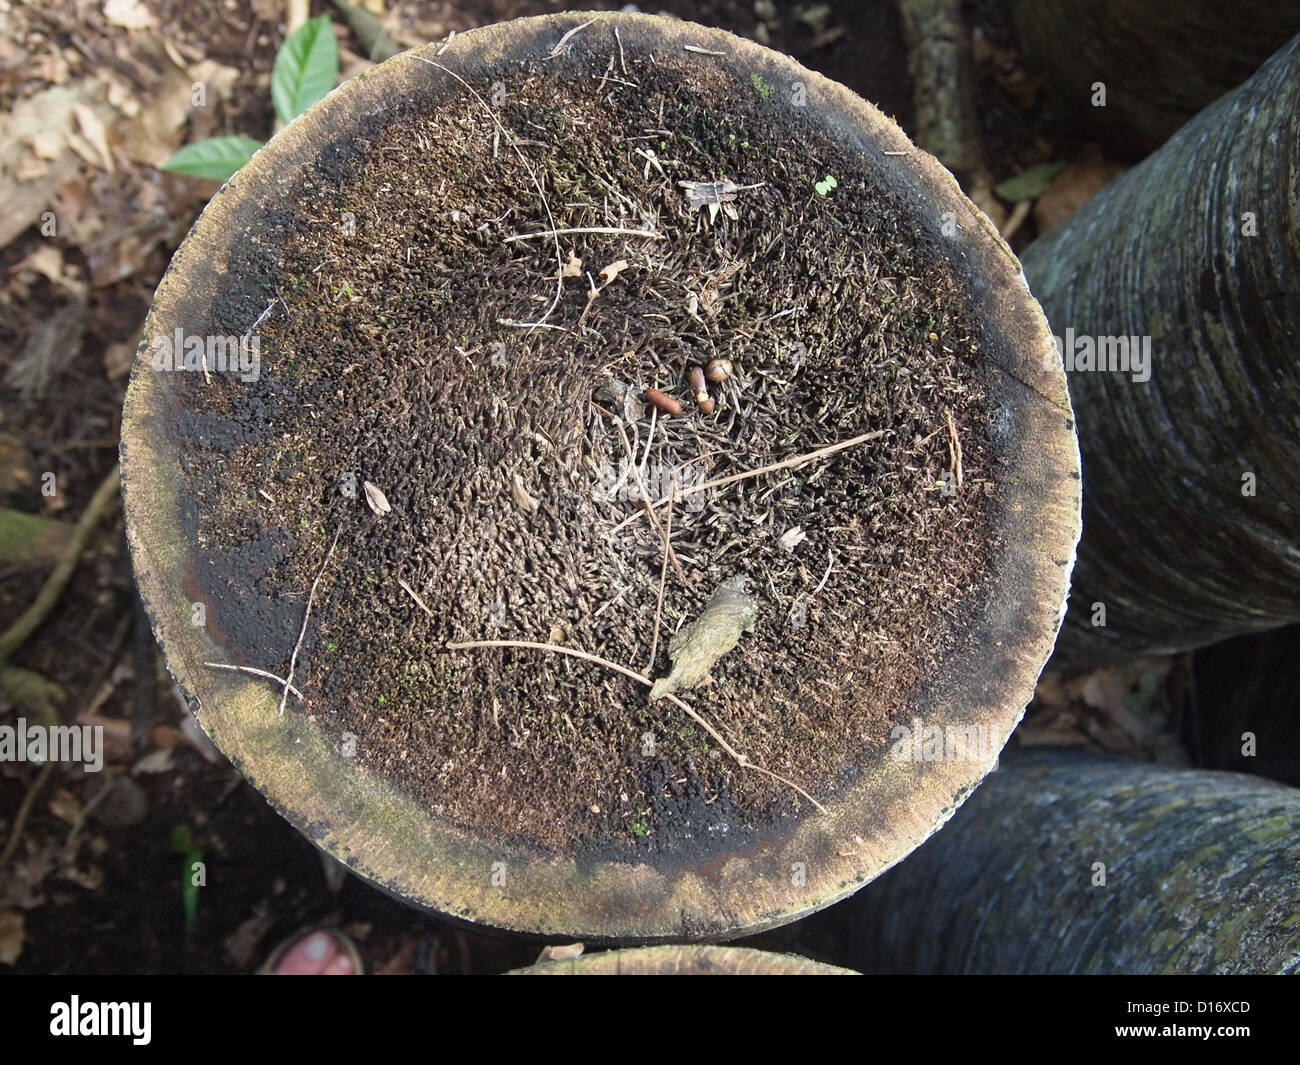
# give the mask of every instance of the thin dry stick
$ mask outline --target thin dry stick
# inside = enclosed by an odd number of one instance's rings
[[[545,58],[548,60],[558,57],[562,52],[566,44],[577,34],[597,21],[599,19],[592,19],[567,31],[560,39],[549,54]]]
[[[402,579],[398,577],[398,583],[424,612],[431,617],[435,617],[430,608],[426,605],[418,594]]]
[[[742,472],[688,487],[676,492],[672,498],[679,500],[709,489],[812,462],[884,435],[883,429],[863,434],[814,451],[773,464]],[[667,497],[648,504],[648,510],[652,511],[667,502]],[[611,530],[611,534],[618,531],[633,520],[634,516],[622,521]]]
[[[8,659],[44,621],[60,598],[65,587],[77,566],[96,525],[118,493],[120,481],[119,465],[115,464],[98,487],[78,521],[58,561],[31,604],[0,636],[0,662]]]
[[[657,420],[658,408],[652,406],[651,411],[651,422],[647,441],[640,465],[643,470],[646,467],[649,457],[657,426]]]
[[[294,675],[297,657],[304,638],[317,588],[325,570],[334,552],[341,530],[341,525],[336,531],[326,556],[310,589],[301,629],[291,656],[290,666],[282,693],[279,705],[279,713],[283,714],[288,694]]]
[[[810,598],[817,596],[822,590],[826,584],[832,570],[835,559],[834,551],[829,551],[828,565],[823,577]]]
[[[619,31],[617,25],[614,28],[614,34],[618,43],[620,67],[625,78],[629,76],[625,62],[624,52]]]
[[[738,473],[684,488],[678,494],[679,499],[738,481],[790,468],[820,459],[884,435],[884,430],[877,430],[798,456],[748,471]],[[668,500],[658,500],[653,505],[657,507]]]
[[[580,234],[618,235],[636,236],[654,240],[666,239],[665,235],[652,231],[615,227],[573,227],[516,234],[503,239],[504,244],[552,236]]]
[[[232,664],[212,662],[204,662],[203,665],[211,668],[242,672],[246,673],[276,682],[280,686],[285,687],[301,701],[305,701],[300,691],[288,683],[286,679],[270,672],[251,667]]]
[[[955,477],[957,487],[961,487],[963,478],[962,463],[962,451],[952,412],[950,408],[946,410],[949,435],[949,443],[950,459]]]
[[[621,437],[628,455],[628,459],[641,496],[641,501],[653,528],[664,541],[666,552],[673,562],[675,570],[682,581],[686,580],[685,574],[669,542],[655,516],[648,498],[649,494],[640,470],[636,465],[636,454],[619,419],[615,418],[614,423]]]
[[[476,90],[464,79],[441,64],[413,53],[414,58],[443,71],[460,83],[472,94],[495,124],[499,131],[505,135],[507,142],[522,162],[537,190],[543,206],[552,232],[557,262],[557,291],[546,311],[536,322],[518,322],[501,319],[500,323],[512,327],[535,328],[545,323],[557,307],[563,294],[563,258],[558,236],[555,232],[555,221],[542,186],[527,158],[516,144],[508,131]]]
[[[25,796],[16,814],[10,831],[10,835],[0,855],[0,868],[4,867],[12,856],[24,829],[26,820],[34,803],[36,796],[50,775],[56,763],[52,761],[47,761]]]
[[[615,662],[575,649],[554,644],[528,641],[499,640],[446,643],[447,650],[456,650],[493,647],[502,648],[519,648],[551,651],[584,660],[618,672],[648,687],[653,687],[653,682],[649,678]],[[797,784],[781,775],[750,762],[746,756],[736,750],[688,704],[675,695],[670,693],[664,697],[681,709],[700,726],[742,767],[752,769],[776,779],[795,790],[822,813],[828,813],[827,809]]]
[[[666,522],[665,547],[662,562],[651,650],[646,674],[653,672],[656,657],[665,587],[668,562],[668,551],[671,536],[673,511],[671,503],[672,491],[675,486],[675,480],[670,477],[670,500],[667,513]]]

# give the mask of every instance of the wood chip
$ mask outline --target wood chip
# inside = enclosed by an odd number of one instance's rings
[[[538,961],[563,961],[576,959],[584,953],[584,944],[580,942],[570,944],[564,944],[545,947],[541,953]]]
[[[599,277],[607,284],[613,281],[621,272],[629,267],[629,263],[626,259],[621,259],[609,264],[600,270]]]
[[[779,539],[778,543],[781,548],[788,552],[792,552],[796,547],[808,538],[800,526],[796,526],[786,531]]]
[[[571,278],[581,276],[583,261],[570,250],[568,258],[559,273],[560,278]],[[550,279],[555,279],[553,274]]]

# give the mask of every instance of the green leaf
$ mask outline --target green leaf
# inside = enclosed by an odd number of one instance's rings
[[[287,124],[329,93],[334,87],[338,76],[339,60],[338,46],[328,16],[321,16],[309,20],[287,38],[277,54],[274,65],[271,86],[273,106],[282,123]]]
[[[227,180],[242,167],[261,146],[261,142],[243,136],[232,135],[212,138],[184,146],[162,164],[162,170],[186,173],[201,178],[219,181]]]
[[[995,186],[994,192],[1003,201],[1014,203],[1029,199],[1036,199],[1044,193],[1058,174],[1065,168],[1065,162],[1053,162],[1033,167],[1010,179]]]

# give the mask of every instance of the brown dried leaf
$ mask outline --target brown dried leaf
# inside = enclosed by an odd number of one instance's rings
[[[107,140],[107,133],[105,125],[95,111],[85,104],[79,103],[73,106],[73,112],[76,118],[81,138],[72,135],[68,136],[69,143],[86,161],[103,169],[110,174],[115,173],[115,165]],[[86,145],[91,150],[87,154]]]
[[[127,375],[132,368],[137,350],[138,342],[127,341],[111,343],[106,347],[103,359],[106,373],[110,381],[116,380]]]
[[[1084,152],[1080,160],[1065,168],[1036,202],[1032,210],[1040,235],[1073,215],[1104,187],[1127,170],[1125,166],[1104,160],[1099,150],[1092,146]]]
[[[13,966],[21,956],[24,940],[25,927],[23,914],[14,910],[1,910],[0,915],[0,964]]]
[[[58,789],[48,802],[48,810],[67,824],[76,825],[83,819],[83,809],[81,804],[73,794],[65,789]]]
[[[35,155],[40,159],[48,161],[58,158],[66,149],[66,140],[63,132],[56,129],[44,129],[29,137],[29,142]]]

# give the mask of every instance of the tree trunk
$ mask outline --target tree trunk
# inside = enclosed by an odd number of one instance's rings
[[[1300,860],[1300,791],[1240,774],[1176,769],[1080,753],[1043,751],[1011,755],[938,834],[907,860],[825,918],[848,923],[848,956],[835,959],[863,971],[933,973],[1195,973],[1300,972],[1300,884],[1294,875]]]
[[[1033,244],[1022,258],[1026,275],[1058,338],[1064,338],[1071,393],[1083,452],[1084,527],[1068,615],[1052,664],[1061,668],[1102,664],[1146,654],[1172,653],[1300,619],[1297,499],[1300,495],[1300,364],[1295,355],[1300,329],[1300,260],[1295,197],[1300,164],[1300,42],[1299,37],[1270,60],[1250,81],[1200,114],[1156,154],[1100,193],[1083,210]],[[1111,357],[1130,372],[1088,370],[1088,343],[1100,353],[1111,338],[1149,345],[1145,368]]]
[[[1138,159],[1157,148],[1202,109],[1243,82],[1300,28],[1294,8],[1268,0],[1185,0],[1174,5],[1160,0],[1015,0],[1012,9],[1016,31],[1028,62],[1044,77],[1044,87],[1074,134],[1081,128],[1105,145],[1113,158]],[[1093,104],[1096,83],[1106,86],[1105,107]]]

